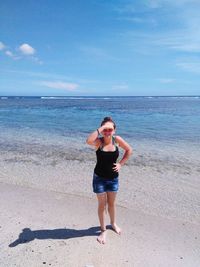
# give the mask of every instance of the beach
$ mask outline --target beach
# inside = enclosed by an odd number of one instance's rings
[[[104,266],[167,267],[172,266],[199,267],[200,263],[200,163],[198,108],[199,99],[172,99],[170,103],[162,99],[104,99],[104,111],[98,99],[59,100],[29,99],[3,99],[1,103],[0,162],[0,199],[1,211],[0,215],[1,245],[0,266],[62,266],[99,267]],[[101,245],[96,240],[99,230],[96,195],[92,192],[92,176],[96,160],[95,151],[85,143],[86,138],[89,132],[95,128],[99,121],[106,114],[115,116],[119,126],[118,133],[133,147],[133,155],[120,171],[120,188],[117,198],[117,220],[123,231],[121,236],[108,229],[106,245]],[[124,154],[120,148],[120,158]],[[109,219],[107,215],[107,224],[109,228]],[[189,117],[189,125],[185,124]]]
[[[0,267],[200,267],[200,60],[200,36],[198,32],[200,21],[200,0],[120,0],[54,1],[30,0],[26,1],[2,0],[0,4],[0,205]]]
[[[195,175],[188,175],[187,165],[182,170],[182,174],[174,171],[172,162],[167,164],[173,168],[167,172],[162,172],[162,168],[153,170],[151,165],[141,169],[141,159],[136,150],[133,154],[133,159],[122,168],[120,175],[120,189],[117,202],[117,220],[123,231],[120,237],[111,230],[108,230],[106,245],[100,245],[96,240],[99,230],[96,195],[92,192],[92,173],[95,162],[94,151],[90,148],[84,150],[87,156],[87,163],[79,158],[65,161],[57,156],[57,162],[52,161],[56,151],[44,159],[44,155],[36,155],[32,152],[28,157],[26,152],[7,152],[7,158],[0,160],[1,198],[1,255],[0,266],[78,266],[119,266],[154,267],[159,266],[166,267],[173,266],[198,267],[200,262],[200,234],[199,205],[200,201],[199,186],[199,181]],[[107,225],[109,228],[109,219],[107,214]],[[23,234],[23,229],[29,229],[25,234]]]
[[[95,197],[85,198],[79,196],[48,191],[1,183],[1,205],[1,253],[0,266],[72,266],[76,267],[83,266],[131,266],[161,266],[165,267],[180,266],[195,267],[199,266],[199,252],[200,238],[199,234],[200,226],[192,223],[171,219],[162,218],[159,216],[147,215],[137,210],[133,210],[118,206],[118,222],[124,231],[120,237],[113,230],[108,230],[107,237],[107,241],[105,245],[100,245],[96,240],[99,229],[96,214],[96,201]]]

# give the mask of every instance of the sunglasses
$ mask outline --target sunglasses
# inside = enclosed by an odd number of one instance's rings
[[[114,130],[112,128],[108,128],[103,130],[105,132],[112,132]]]

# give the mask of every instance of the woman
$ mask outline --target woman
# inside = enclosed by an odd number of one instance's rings
[[[128,159],[132,152],[132,149],[128,143],[123,140],[120,136],[114,136],[116,128],[115,124],[111,117],[105,117],[101,124],[101,127],[100,127],[89,135],[86,141],[88,145],[94,146],[96,149],[97,162],[94,170],[93,181],[93,192],[96,193],[98,201],[98,215],[100,224],[101,232],[97,239],[99,243],[104,244],[106,241],[105,211],[106,205],[108,205],[108,210],[110,218],[110,222],[113,229],[117,234],[121,234],[121,230],[116,223],[115,212],[115,204],[116,196],[118,189],[118,182],[119,170],[125,163]],[[119,155],[119,151],[118,146],[122,148],[125,152],[121,160],[117,162]],[[102,137],[99,136],[102,135]]]

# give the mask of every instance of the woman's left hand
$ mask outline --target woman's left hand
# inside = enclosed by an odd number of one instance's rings
[[[114,171],[119,172],[120,168],[121,168],[121,164],[119,163],[114,163],[115,166],[113,168]]]

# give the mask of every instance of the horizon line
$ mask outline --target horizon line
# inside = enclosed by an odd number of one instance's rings
[[[194,96],[200,97],[200,95],[0,95],[0,97],[196,97]]]

